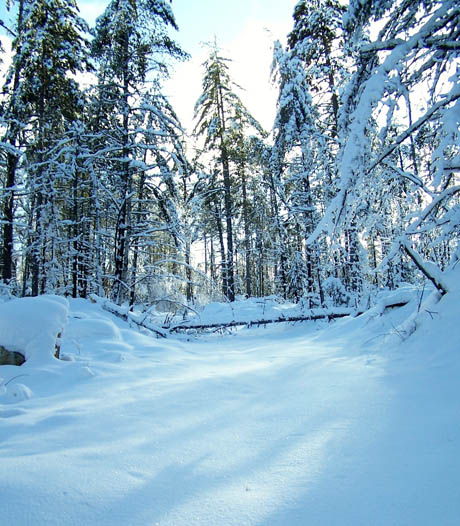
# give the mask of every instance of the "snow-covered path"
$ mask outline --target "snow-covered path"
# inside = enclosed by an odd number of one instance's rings
[[[33,398],[19,404],[0,406],[0,494],[2,526],[116,526],[185,526],[444,525],[459,524],[460,490],[457,484],[459,429],[458,421],[446,429],[456,405],[456,394],[437,423],[435,409],[425,419],[423,373],[408,382],[403,373],[393,374],[391,364],[379,355],[353,348],[354,336],[343,321],[340,329],[317,331],[314,324],[246,330],[236,334],[197,341],[153,340],[128,329],[95,306],[75,302],[63,349],[76,357],[63,376],[61,363],[34,371]],[[439,439],[447,433],[441,454],[437,450]]]

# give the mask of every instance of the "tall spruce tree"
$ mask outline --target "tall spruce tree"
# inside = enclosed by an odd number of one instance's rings
[[[300,269],[299,256],[304,252],[304,263],[308,277],[307,281],[298,277],[299,290],[295,291],[295,297],[299,298],[306,294],[312,296],[314,292],[314,282],[317,281],[317,292],[321,293],[319,274],[319,257],[317,245],[310,247],[304,241],[313,231],[317,222],[318,213],[325,200],[317,201],[320,187],[324,196],[324,189],[328,184],[327,170],[323,169],[328,159],[328,140],[320,126],[321,113],[314,103],[310,91],[310,82],[305,70],[304,63],[294,50],[283,50],[278,41],[275,45],[273,68],[274,74],[279,83],[279,94],[277,104],[277,112],[274,125],[274,142],[271,154],[271,171],[272,189],[278,208],[282,206],[287,209],[287,220],[283,225],[278,212],[278,235],[280,242],[280,265],[285,281],[287,278],[288,262],[291,258],[286,238],[288,227],[297,232],[297,240],[295,244],[295,268]],[[289,272],[291,284],[289,288],[292,293],[294,280],[292,268]],[[319,278],[315,280],[314,273]]]
[[[327,129],[332,136],[336,136],[338,127],[339,91],[344,75],[344,65],[343,56],[340,51],[342,47],[341,40],[342,17],[346,9],[343,4],[336,0],[300,0],[296,6],[293,14],[294,26],[288,37],[288,49],[294,51],[296,56],[303,61],[306,79],[310,87],[310,91],[322,99],[322,126]]]
[[[340,120],[340,93],[343,89],[348,77],[346,51],[343,38],[343,16],[346,9],[344,5],[336,0],[302,0],[296,6],[294,12],[294,26],[288,37],[287,62],[292,70],[295,63],[301,63],[296,68],[299,73],[294,78],[301,79],[306,87],[303,91],[309,95],[308,103],[310,128],[303,133],[304,140],[316,143],[303,156],[298,165],[306,164],[311,167],[310,174],[316,174],[317,185],[316,192],[322,198],[316,205],[317,212],[326,207],[336,193],[337,171],[335,160],[340,144],[340,133],[342,124]],[[334,274],[336,278],[344,278],[350,287],[353,280],[350,275],[356,270],[357,248],[355,230],[351,228],[347,231],[330,232],[329,244],[324,237],[318,242],[306,244],[307,265],[310,269],[311,254],[317,256],[319,247],[323,245],[321,266],[326,274]],[[307,233],[307,239],[318,222],[318,213],[314,221],[312,215],[303,213],[304,218],[310,226]],[[310,188],[310,198],[304,193],[304,202],[311,204],[313,181],[303,177],[305,188]],[[318,292],[322,297],[321,284],[318,280]],[[308,289],[311,290],[312,278]]]
[[[248,111],[235,91],[238,86],[232,80],[229,74],[228,65],[229,59],[222,56],[218,44],[210,44],[210,55],[204,64],[205,72],[202,83],[203,91],[195,106],[195,118],[197,122],[194,133],[198,136],[204,136],[204,148],[215,152],[218,160],[219,168],[215,167],[214,176],[220,174],[222,178],[223,208],[224,215],[226,247],[223,242],[223,230],[220,218],[219,205],[215,202],[215,211],[220,240],[222,257],[222,276],[224,296],[230,301],[235,301],[235,257],[234,248],[235,244],[234,231],[235,199],[234,200],[231,167],[232,161],[238,161],[232,154],[232,145],[236,134],[241,138],[245,130],[252,128],[262,133],[261,127]]]
[[[115,214],[115,228],[113,244],[113,256],[114,260],[112,298],[118,303],[129,297],[129,283],[128,269],[131,231],[130,224],[133,210],[134,182],[136,178],[142,184],[146,150],[137,145],[144,133],[136,128],[143,109],[142,100],[147,91],[146,84],[148,75],[155,80],[168,72],[165,57],[182,58],[186,55],[169,37],[168,28],[178,29],[171,8],[164,0],[112,0],[97,22],[92,45],[92,53],[97,62],[98,74],[97,101],[99,120],[105,119],[105,129],[98,132],[104,138],[100,142],[101,151],[110,166],[110,171],[107,175]],[[151,112],[162,111],[158,108],[151,108]]]
[[[79,15],[75,0],[21,0],[19,4],[16,37],[13,42],[13,61],[7,81],[8,97],[6,106],[8,123],[7,138],[12,146],[8,169],[9,184],[13,183],[18,161],[17,143],[19,132],[24,134],[25,159],[24,166],[26,177],[25,184],[29,191],[28,209],[30,230],[28,234],[28,264],[24,274],[24,287],[30,275],[31,294],[35,295],[47,289],[47,265],[52,264],[54,257],[47,232],[49,221],[54,213],[52,199],[54,192],[53,170],[49,169],[50,151],[68,123],[75,119],[83,105],[81,93],[74,76],[86,69],[86,42],[84,36],[87,26]],[[4,234],[4,252],[8,261],[11,250],[11,235],[7,230]],[[8,273],[8,263],[4,272]]]

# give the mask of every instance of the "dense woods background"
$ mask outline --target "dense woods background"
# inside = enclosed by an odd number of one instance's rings
[[[1,241],[0,265],[3,290],[18,295],[58,294],[85,297],[92,292],[120,303],[150,303],[166,298],[183,303],[235,297],[276,295],[310,306],[365,306],[379,289],[428,278],[444,294],[442,271],[458,262],[460,218],[460,78],[460,6],[456,0],[351,0],[347,7],[335,0],[299,0],[293,14],[293,26],[285,46],[274,42],[273,81],[280,88],[273,130],[265,132],[240,99],[239,80],[230,77],[227,60],[216,43],[210,43],[208,59],[203,66],[203,91],[195,106],[195,130],[188,136],[161,90],[171,60],[188,58],[170,36],[177,28],[170,2],[163,0],[113,0],[91,30],[79,16],[75,0],[18,0],[7,4],[16,14],[14,27],[6,28],[13,39],[13,59],[1,95],[0,120]]]

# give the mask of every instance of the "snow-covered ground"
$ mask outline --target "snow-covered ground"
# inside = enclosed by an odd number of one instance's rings
[[[0,524],[6,526],[337,526],[458,526],[460,518],[460,293],[454,290],[406,324],[417,305],[417,299],[405,307],[383,311],[383,304],[362,316],[327,322],[308,322],[236,329],[230,333],[155,339],[132,328],[97,305],[83,300],[69,300],[69,317],[61,340],[61,362],[53,358],[50,343],[44,360],[30,359],[22,367],[0,366]],[[52,305],[51,330],[42,322],[45,334],[55,334],[67,305],[52,298],[37,300]],[[403,342],[403,330],[410,325],[418,329]],[[0,325],[0,345],[10,330]]]

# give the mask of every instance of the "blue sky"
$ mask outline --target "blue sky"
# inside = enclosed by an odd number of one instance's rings
[[[290,26],[294,7],[298,0],[234,0],[230,1],[226,0],[173,0],[172,7],[180,30],[177,37],[189,53],[194,53],[198,50],[200,41],[210,41],[216,33],[221,42],[226,44],[234,40],[235,36],[239,33],[244,25],[251,21],[257,21],[264,24],[269,28],[275,28],[284,23]],[[101,13],[109,1],[85,0],[78,0],[82,15],[86,19],[91,22],[97,14]]]
[[[225,56],[233,60],[231,73],[235,81],[246,89],[241,95],[248,108],[265,127],[270,127],[273,118],[276,95],[274,88],[270,86],[269,71],[271,60],[271,45],[275,39],[284,39],[292,26],[292,13],[298,0],[198,0],[173,0],[172,7],[180,30],[174,36],[186,52],[192,55],[192,59],[185,64],[180,64],[175,67],[171,79],[165,88],[174,106],[187,127],[191,128],[194,103],[200,94],[202,70],[201,65],[207,55],[200,43],[213,40],[216,36]],[[109,1],[99,0],[77,0],[82,16],[92,26],[96,17],[102,13]],[[0,0],[0,18],[5,19],[9,16],[5,11],[5,2]]]
[[[165,87],[167,94],[185,126],[191,130],[194,104],[201,92],[202,64],[206,57],[206,52],[201,43],[211,41],[216,36],[225,56],[232,59],[231,74],[235,81],[245,89],[240,95],[249,109],[265,128],[270,128],[274,117],[276,97],[276,91],[270,83],[270,67],[272,55],[271,47],[275,39],[284,39],[292,27],[292,14],[297,0],[173,0],[172,7],[180,31],[173,36],[192,57],[190,61],[175,66],[172,78]],[[79,0],[81,15],[91,23],[95,16],[101,13],[108,2],[97,2],[93,0]]]

